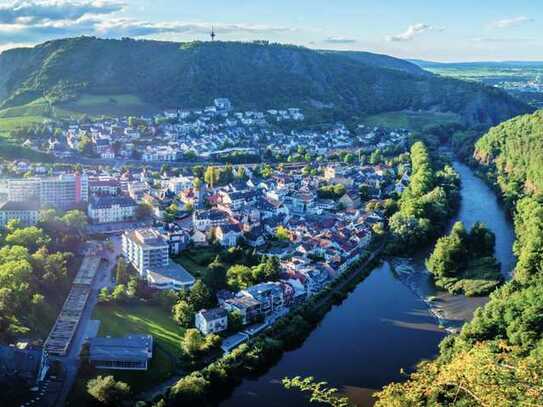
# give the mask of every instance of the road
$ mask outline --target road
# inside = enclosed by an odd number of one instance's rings
[[[98,300],[98,295],[100,290],[105,287],[111,288],[114,284],[112,280],[112,273],[115,267],[117,258],[120,254],[121,248],[121,241],[119,237],[112,237],[113,247],[113,252],[106,248],[99,253],[107,262],[102,263],[94,280],[90,295],[82,315],[78,326],[67,355],[62,357],[51,357],[51,360],[57,360],[61,362],[66,372],[66,379],[60,396],[58,400],[58,406],[63,406],[76,380],[80,362],[79,356],[81,349],[86,337],[86,332],[94,310]]]

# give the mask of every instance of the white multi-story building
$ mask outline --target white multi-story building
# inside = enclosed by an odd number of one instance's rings
[[[195,318],[195,326],[201,333],[205,335],[218,333],[223,331],[227,329],[228,325],[228,315],[226,310],[222,308],[216,308],[208,310],[203,309],[196,313]]]
[[[151,268],[169,266],[169,246],[167,242],[157,230],[150,228],[145,229],[138,229],[134,231],[124,232],[122,239],[122,251],[128,262],[133,265],[140,275],[145,276],[146,270]]]
[[[134,219],[137,207],[137,203],[132,198],[124,196],[105,196],[101,197],[96,197],[92,199],[88,207],[88,215],[92,222],[97,224],[108,223],[122,222]]]
[[[148,285],[153,288],[160,289],[171,289],[175,290],[188,289],[194,284],[195,280],[185,269],[175,263],[169,261],[169,244],[158,230],[151,228],[129,231],[124,233],[122,239],[122,253],[127,260],[138,272],[141,278],[147,281]]]
[[[39,220],[40,207],[38,201],[28,201],[20,202],[8,201],[0,205],[0,226],[5,226],[10,220],[18,220],[22,226],[29,226],[36,225]]]
[[[64,210],[75,207],[84,202],[88,202],[89,196],[89,183],[87,175],[73,174],[56,177],[17,179],[8,180],[8,200],[15,202],[38,201],[42,208],[52,208]]]

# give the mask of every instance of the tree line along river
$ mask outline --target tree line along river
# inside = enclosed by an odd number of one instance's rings
[[[348,394],[356,404],[365,406],[371,403],[371,393],[390,382],[402,380],[401,368],[409,372],[419,361],[437,356],[439,342],[448,334],[446,329],[455,329],[471,317],[476,307],[482,305],[487,299],[451,295],[436,291],[424,266],[424,260],[429,251],[423,251],[413,258],[398,260],[404,273],[397,273],[396,261],[386,262],[377,268],[339,305],[333,307],[300,348],[284,354],[280,360],[264,374],[257,377],[245,379],[221,405],[225,407],[264,406],[305,406],[309,404],[306,395],[284,389],[281,384],[282,377],[305,376],[315,376],[317,380],[324,380]],[[481,221],[496,234],[496,257],[501,264],[504,275],[508,276],[514,265],[512,246],[514,238],[513,227],[505,211],[499,204],[493,191],[464,164],[454,161],[454,166],[462,180],[460,209],[454,220],[462,220],[468,229],[477,221]],[[425,300],[431,296],[436,298],[432,301]]]

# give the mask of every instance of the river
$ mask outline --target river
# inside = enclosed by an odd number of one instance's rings
[[[313,376],[343,390],[359,405],[371,405],[371,392],[388,383],[402,379],[401,369],[409,371],[421,360],[434,357],[438,350],[438,345],[449,329],[457,328],[472,316],[474,309],[485,302],[485,298],[467,298],[463,296],[452,296],[435,290],[424,267],[424,258],[427,253],[422,253],[413,259],[403,259],[392,262],[395,267],[386,262],[377,268],[339,305],[333,307],[299,349],[284,354],[278,363],[261,376],[243,381],[222,405],[226,407],[263,406],[305,406],[309,404],[306,396],[296,392],[284,390],[280,383],[281,377]],[[507,277],[514,264],[512,245],[514,237],[512,225],[502,207],[498,204],[494,192],[466,166],[458,162],[453,163],[462,180],[462,203],[455,220],[462,220],[469,229],[477,220],[484,223],[496,233],[496,256],[502,265],[502,271]],[[434,296],[436,300],[428,301],[428,296]],[[403,273],[398,273],[398,264]]]

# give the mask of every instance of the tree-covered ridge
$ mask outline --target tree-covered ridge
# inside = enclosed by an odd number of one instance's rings
[[[541,111],[534,115],[518,118],[490,131],[477,145],[477,157],[491,180],[497,180],[508,203],[515,206],[515,228],[516,238],[514,249],[517,260],[513,280],[493,292],[488,303],[476,311],[473,320],[465,325],[459,335],[447,337],[440,346],[440,355],[436,360],[422,363],[405,383],[388,385],[378,396],[377,406],[431,405],[494,406],[543,405],[543,272],[543,208],[537,188],[522,188],[528,180],[535,182],[534,174],[543,166],[543,160],[538,151],[541,140],[537,141],[543,130]]]
[[[331,109],[346,116],[405,110],[420,110],[458,113],[467,124],[489,126],[529,110],[528,106],[498,90],[480,85],[400,69],[388,59],[358,55],[317,51],[299,47],[265,43],[213,42],[174,43],[170,42],[125,40],[104,40],[86,37],[47,42],[31,49],[10,50],[0,55],[0,100],[3,108],[24,105],[41,97],[55,104],[75,101],[84,94],[105,95],[135,95],[145,102],[160,107],[202,107],[217,97],[229,97],[236,107],[253,109],[296,107]]]
[[[493,128],[476,143],[475,156],[476,160],[487,167],[491,171],[490,176],[496,180],[507,202],[511,203],[526,192],[532,192],[540,196],[543,192],[543,110],[531,114],[517,117]]]
[[[457,207],[459,199],[459,190],[460,182],[457,172],[449,165],[444,165],[441,169],[435,168],[427,148],[422,142],[416,142],[412,147],[410,152],[411,166],[412,170],[409,185],[403,192],[399,204],[399,210],[390,219],[389,223],[391,235],[391,241],[388,249],[393,252],[409,253],[425,245],[435,236],[441,232],[447,223],[450,216]]]

